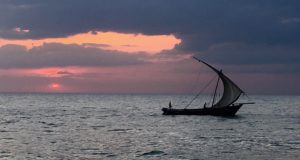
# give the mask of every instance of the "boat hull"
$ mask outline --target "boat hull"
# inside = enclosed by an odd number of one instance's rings
[[[236,104],[227,107],[219,108],[211,108],[193,109],[178,109],[166,108],[162,108],[163,114],[164,115],[205,115],[222,116],[234,116],[239,109],[240,109],[243,104]]]

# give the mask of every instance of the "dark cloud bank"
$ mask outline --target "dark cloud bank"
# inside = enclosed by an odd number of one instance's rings
[[[0,68],[31,68],[50,67],[57,66],[55,67],[76,66],[113,66],[132,65],[143,64],[148,63],[142,59],[145,59],[145,54],[130,54],[114,51],[102,50],[98,48],[85,47],[81,45],[70,44],[70,45],[54,43],[46,43],[44,45],[27,50],[24,46],[14,45],[6,45],[0,48]]]
[[[133,0],[95,0],[81,1],[77,0],[51,1],[30,0],[26,1],[20,0],[2,0],[0,6],[1,11],[0,20],[0,37],[12,39],[32,38],[36,39],[50,37],[61,37],[93,30],[151,34],[174,34],[183,40],[182,44],[176,47],[178,51],[189,51],[209,61],[217,63],[228,64],[299,64],[300,24],[300,0],[254,0],[250,1],[232,0],[229,1],[225,0],[153,0],[149,1]],[[13,29],[17,27],[24,29],[30,29],[29,33],[16,33]]]

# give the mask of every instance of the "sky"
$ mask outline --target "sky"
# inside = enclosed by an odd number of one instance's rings
[[[207,62],[220,69],[248,94],[300,94],[300,0],[254,0],[250,1],[232,0],[90,0],[0,0],[0,92],[22,92],[123,93],[195,93],[212,80],[216,80],[216,75],[206,67],[190,57],[195,56]]]

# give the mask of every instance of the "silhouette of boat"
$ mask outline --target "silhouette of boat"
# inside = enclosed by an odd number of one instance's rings
[[[163,114],[164,115],[203,115],[224,116],[234,116],[241,107],[245,104],[254,104],[253,102],[243,103],[235,103],[244,92],[230,79],[222,73],[222,70],[218,70],[209,64],[195,57],[193,57],[193,58],[202,63],[206,65],[214,71],[218,76],[218,80],[214,91],[213,98],[211,105],[211,107],[207,107],[205,102],[203,108],[195,109],[186,109],[188,108],[180,109],[176,109],[172,108],[172,105],[170,101],[169,105],[169,108],[162,108]],[[215,103],[216,94],[220,78],[223,84],[223,90],[224,88],[223,94],[219,101]]]

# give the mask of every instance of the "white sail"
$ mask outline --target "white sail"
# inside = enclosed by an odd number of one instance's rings
[[[220,71],[203,61],[198,59],[194,57],[198,61],[203,63],[209,67],[218,74],[223,83],[223,87],[224,89],[222,97],[219,101],[212,106],[212,107],[219,108],[226,107],[230,105],[236,101],[240,96],[243,92],[244,93],[237,85]]]
[[[218,72],[218,74],[220,77],[223,83],[223,87],[224,89],[222,97],[217,103],[212,106],[218,108],[222,107],[225,107],[235,102],[240,96],[243,92],[238,86],[221,72]]]

